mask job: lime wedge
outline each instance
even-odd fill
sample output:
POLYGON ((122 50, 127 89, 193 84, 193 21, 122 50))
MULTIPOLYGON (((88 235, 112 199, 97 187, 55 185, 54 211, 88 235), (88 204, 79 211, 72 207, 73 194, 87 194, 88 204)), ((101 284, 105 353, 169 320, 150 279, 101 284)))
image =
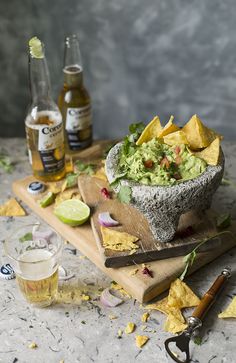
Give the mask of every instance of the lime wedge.
POLYGON ((54 213, 62 222, 67 224, 71 226, 75 226, 80 225, 84 223, 88 220, 90 213, 90 208, 84 203, 79 200, 73 199, 69 199, 71 200, 66 200, 62 202, 54 209, 54 213))
POLYGON ((39 202, 41 207, 44 208, 50 205, 54 202, 55 198, 55 194, 50 191, 50 192, 47 193, 39 202))
POLYGON ((33 58, 37 58, 40 59, 44 58, 44 56, 42 44, 40 40, 36 37, 34 37, 30 39, 29 43, 29 47, 30 53, 33 58))

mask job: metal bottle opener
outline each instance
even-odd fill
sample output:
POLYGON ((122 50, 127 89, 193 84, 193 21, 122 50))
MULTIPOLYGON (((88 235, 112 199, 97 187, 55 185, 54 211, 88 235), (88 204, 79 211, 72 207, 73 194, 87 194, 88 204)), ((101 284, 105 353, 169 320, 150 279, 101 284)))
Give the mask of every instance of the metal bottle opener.
POLYGON ((189 343, 192 335, 194 331, 198 328, 202 326, 202 321, 204 317, 208 310, 214 302, 222 289, 225 283, 231 275, 231 268, 226 267, 216 279, 212 286, 210 288, 205 294, 201 300, 200 304, 196 308, 191 316, 187 319, 188 323, 188 327, 178 336, 169 338, 165 341, 165 347, 168 353, 173 360, 178 363, 189 363, 190 361, 189 343), (185 353, 185 360, 180 360, 176 355, 169 347, 169 346, 173 341, 179 350, 183 353, 185 353))

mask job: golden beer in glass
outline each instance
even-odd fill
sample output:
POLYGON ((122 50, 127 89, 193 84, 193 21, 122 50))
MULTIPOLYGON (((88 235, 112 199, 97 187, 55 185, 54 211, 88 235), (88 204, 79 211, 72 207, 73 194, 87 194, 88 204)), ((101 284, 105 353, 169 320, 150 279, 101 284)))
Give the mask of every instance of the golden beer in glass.
POLYGON ((20 291, 28 302, 36 307, 45 307, 51 305, 56 298, 58 287, 58 272, 59 262, 63 244, 61 238, 53 229, 36 224, 18 228, 5 242, 5 251, 16 274, 16 278, 20 291))

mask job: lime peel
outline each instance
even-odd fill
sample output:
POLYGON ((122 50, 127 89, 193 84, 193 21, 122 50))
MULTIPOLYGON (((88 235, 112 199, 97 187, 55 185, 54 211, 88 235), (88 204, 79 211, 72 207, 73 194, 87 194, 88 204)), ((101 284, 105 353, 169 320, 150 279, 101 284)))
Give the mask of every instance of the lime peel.
POLYGON ((54 213, 62 222, 71 226, 77 226, 82 224, 86 222, 88 219, 90 215, 90 209, 87 204, 79 200, 73 199, 69 199, 71 200, 66 200, 62 202, 54 209, 54 213))
POLYGON ((43 208, 44 208, 50 205, 54 202, 55 198, 55 194, 53 192, 49 191, 39 202, 40 206, 43 208))

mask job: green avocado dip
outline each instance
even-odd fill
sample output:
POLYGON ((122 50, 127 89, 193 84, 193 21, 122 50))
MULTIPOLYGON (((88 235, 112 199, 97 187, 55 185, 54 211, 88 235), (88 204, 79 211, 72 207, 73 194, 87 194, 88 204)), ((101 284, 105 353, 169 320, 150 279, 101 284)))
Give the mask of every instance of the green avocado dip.
POLYGON ((123 178, 130 179, 145 185, 171 185, 191 179, 195 178, 205 171, 207 165, 205 161, 193 155, 186 145, 180 144, 182 145, 168 146, 167 144, 161 143, 158 139, 155 138, 139 146, 136 145, 129 149, 128 152, 124 153, 124 149, 121 148, 120 157, 117 172, 117 179, 123 178))

